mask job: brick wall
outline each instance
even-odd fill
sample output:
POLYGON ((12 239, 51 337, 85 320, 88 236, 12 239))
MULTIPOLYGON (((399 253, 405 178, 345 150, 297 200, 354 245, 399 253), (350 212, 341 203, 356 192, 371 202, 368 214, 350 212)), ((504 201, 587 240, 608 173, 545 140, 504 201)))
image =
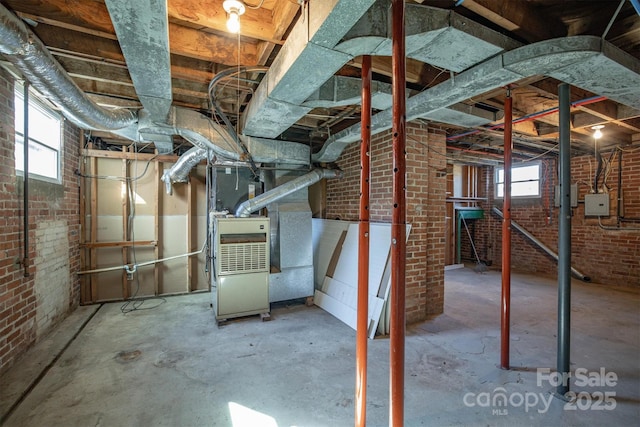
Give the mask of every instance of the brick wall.
MULTIPOLYGON (((580 203, 572 211, 572 266, 599 284, 622 286, 640 286, 640 230, 629 230, 633 227, 640 228, 640 222, 622 224, 620 230, 606 230, 600 227, 597 217, 584 217, 584 203, 580 203)), ((546 160, 543 164, 543 171, 547 170, 547 178, 542 199, 528 202, 516 201, 512 203, 512 218, 553 250, 557 252, 558 220, 559 209, 553 206, 553 189, 557 181, 556 160, 546 160)), ((557 274, 557 263, 514 229, 512 236, 512 263, 515 270, 553 275, 557 274)), ((624 152, 622 168, 623 175, 624 216, 628 218, 640 218, 640 149, 635 151, 624 152)), ((494 215, 489 214, 487 219, 479 221, 478 244, 481 257, 485 256, 497 265, 501 265, 501 221, 494 215)), ((578 182, 578 200, 582 201, 590 189, 589 185, 595 173, 596 163, 594 157, 588 155, 573 158, 571 165, 572 182, 578 182)), ((602 225, 616 227, 617 184, 618 162, 615 158, 608 179, 611 217, 602 219, 602 225)), ((493 167, 484 169, 483 180, 493 180, 493 167)), ((492 204, 494 186, 490 185, 490 202, 484 205, 488 213, 492 204)), ((610 157, 610 151, 602 154, 606 158, 610 157)))
POLYGON ((10 368, 24 352, 79 304, 79 281, 76 274, 79 267, 79 195, 78 180, 73 171, 78 168, 79 132, 75 127, 65 123, 62 158, 63 164, 63 181, 61 185, 30 179, 29 224, 29 277, 24 277, 24 270, 18 263, 24 254, 23 225, 22 178, 16 176, 14 164, 13 83, 11 77, 0 68, 0 373, 10 368))
MULTIPOLYGON (((406 314, 408 323, 424 319, 429 314, 437 314, 443 312, 444 298, 445 199, 446 174, 445 135, 443 131, 423 124, 407 123, 407 173, 407 221, 411 226, 407 247, 406 282, 406 314)), ((358 143, 354 143, 345 150, 337 163, 344 172, 344 178, 340 180, 329 180, 327 184, 327 197, 326 218, 358 221, 360 168, 359 163, 360 148, 358 143)), ((371 145, 371 188, 370 211, 372 222, 391 222, 392 186, 392 146, 391 132, 387 131, 374 136, 371 145)))

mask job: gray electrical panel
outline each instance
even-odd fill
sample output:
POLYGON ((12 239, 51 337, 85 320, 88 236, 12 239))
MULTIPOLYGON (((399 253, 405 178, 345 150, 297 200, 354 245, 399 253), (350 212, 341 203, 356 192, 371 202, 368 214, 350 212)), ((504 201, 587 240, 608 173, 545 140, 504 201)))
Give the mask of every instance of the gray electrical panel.
MULTIPOLYGON (((571 191, 570 196, 571 207, 577 207, 578 203, 578 184, 571 184, 570 191, 571 191)), ((560 207, 560 186, 556 184, 555 188, 554 199, 554 207, 560 207)))
POLYGON ((609 193, 600 193, 598 194, 585 194, 585 216, 609 216, 609 193))

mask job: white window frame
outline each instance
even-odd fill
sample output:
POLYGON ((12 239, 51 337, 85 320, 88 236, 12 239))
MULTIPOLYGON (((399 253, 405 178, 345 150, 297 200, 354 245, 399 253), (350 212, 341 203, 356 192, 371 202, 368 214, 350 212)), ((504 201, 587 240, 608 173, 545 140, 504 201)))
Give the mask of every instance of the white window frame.
MULTIPOLYGON (((540 199, 542 196, 542 187, 541 189, 542 179, 541 170, 542 166, 540 161, 536 161, 530 162, 516 164, 512 164, 511 171, 512 169, 512 176, 515 169, 533 166, 537 166, 538 170, 538 179, 518 180, 512 180, 512 193, 511 197, 514 199, 540 199), (513 195, 513 183, 523 183, 525 182, 537 182, 537 194, 513 195)), ((503 199, 505 195, 499 195, 499 187, 500 185, 504 186, 504 181, 499 181, 500 171, 504 171, 504 167, 496 167, 494 174, 494 191, 495 199, 503 199)))
MULTIPOLYGON (((33 170, 37 161, 37 157, 30 149, 29 158, 29 177, 44 181, 60 184, 62 183, 62 155, 64 143, 63 133, 64 129, 63 117, 49 106, 36 91, 31 88, 29 90, 29 104, 30 108, 29 123, 29 147, 40 147, 54 153, 56 158, 56 169, 55 177, 39 174, 33 170), (58 130, 39 139, 35 139, 36 132, 31 129, 38 124, 36 115, 32 114, 33 109, 43 116, 58 122, 58 130)), ((17 123, 18 117, 17 111, 14 111, 15 139, 15 164, 16 174, 24 177, 23 162, 18 161, 23 158, 24 143, 23 139, 24 133, 24 123, 17 123)), ((21 100, 20 105, 24 106, 24 86, 17 81, 14 85, 14 108, 18 110, 18 101, 21 100)))

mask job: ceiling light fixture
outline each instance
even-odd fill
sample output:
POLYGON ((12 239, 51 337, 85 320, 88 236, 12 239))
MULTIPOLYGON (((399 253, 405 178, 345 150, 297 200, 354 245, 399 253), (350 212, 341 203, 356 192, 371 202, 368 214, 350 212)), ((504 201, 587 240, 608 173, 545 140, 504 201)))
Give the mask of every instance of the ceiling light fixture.
POLYGON ((594 134, 593 135, 594 139, 600 139, 603 135, 601 129, 605 128, 604 127, 604 125, 595 125, 597 126, 592 126, 591 129, 594 130, 594 134))
POLYGON ((227 28, 231 33, 238 33, 240 30, 240 16, 244 14, 245 10, 245 6, 242 1, 238 0, 225 0, 223 3, 223 7, 228 15, 227 24, 226 22, 227 28))

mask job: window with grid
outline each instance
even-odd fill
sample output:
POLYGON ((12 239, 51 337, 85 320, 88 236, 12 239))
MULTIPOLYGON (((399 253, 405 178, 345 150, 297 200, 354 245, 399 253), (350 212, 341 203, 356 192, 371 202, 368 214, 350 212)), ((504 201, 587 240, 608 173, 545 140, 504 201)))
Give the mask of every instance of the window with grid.
MULTIPOLYGON (((513 165, 511 169, 512 178, 511 189, 511 196, 515 198, 539 198, 541 193, 540 186, 540 162, 536 162, 519 165, 513 165)), ((495 169, 495 192, 496 198, 504 198, 504 168, 500 167, 495 169)))
MULTIPOLYGON (((61 182, 60 172, 61 168, 62 128, 62 118, 41 99, 34 91, 29 91, 28 119, 29 127, 28 131, 29 171, 30 176, 57 183, 61 182)), ((15 166, 17 173, 24 172, 24 87, 16 83, 14 92, 15 118, 15 166)))

